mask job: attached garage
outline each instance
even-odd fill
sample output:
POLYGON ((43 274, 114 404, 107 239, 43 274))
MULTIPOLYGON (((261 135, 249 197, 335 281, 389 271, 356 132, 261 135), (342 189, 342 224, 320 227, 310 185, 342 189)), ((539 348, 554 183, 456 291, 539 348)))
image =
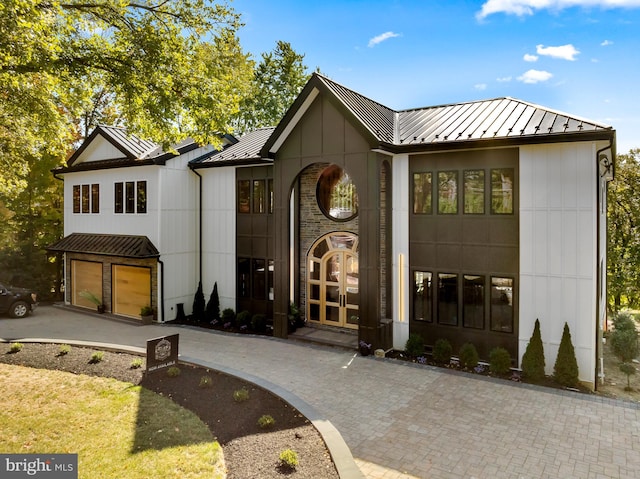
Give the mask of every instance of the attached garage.
POLYGON ((141 307, 148 306, 157 311, 162 302, 159 296, 158 279, 159 252, 146 236, 90 234, 73 233, 47 248, 49 252, 65 254, 65 267, 66 303, 95 310, 96 305, 86 297, 95 296, 103 305, 106 312, 130 318, 140 319, 141 307))
POLYGON ((151 268, 145 267, 122 265, 112 265, 112 291, 113 297, 112 302, 113 306, 112 309, 113 313, 120 315, 139 318, 141 307, 151 305, 151 268))

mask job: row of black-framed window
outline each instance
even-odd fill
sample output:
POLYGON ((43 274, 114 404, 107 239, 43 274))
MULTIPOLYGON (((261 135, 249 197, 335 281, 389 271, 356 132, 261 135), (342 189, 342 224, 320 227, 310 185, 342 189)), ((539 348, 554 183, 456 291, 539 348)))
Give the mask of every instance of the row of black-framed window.
POLYGON ((475 329, 486 329, 486 321, 488 316, 490 330, 508 333, 514 333, 514 278, 468 274, 440 273, 436 274, 426 271, 413 271, 413 320, 450 326, 460 326, 459 316, 462 316, 461 327, 475 329), (488 298, 486 293, 487 289, 489 293, 488 298))
POLYGON ((259 300, 268 300, 273 301, 274 297, 274 281, 273 277, 274 267, 274 262, 272 259, 258 258, 244 258, 240 257, 237 263, 237 293, 239 298, 259 300))
POLYGON ((413 214, 433 214, 433 204, 437 204, 436 210, 438 214, 449 215, 454 215, 460 212, 472 215, 483 215, 488 209, 491 214, 501 215, 514 214, 514 168, 496 168, 489 170, 488 175, 484 169, 471 169, 462 171, 462 195, 459 194, 459 171, 417 172, 413 173, 413 214), (434 179, 437 183, 436 188, 433 187, 434 179), (462 206, 460 206, 460 197, 462 197, 462 206), (486 191, 491 191, 487 198, 486 191))
MULTIPOLYGON (((147 181, 140 181, 132 182, 116 182, 114 185, 114 213, 141 213, 143 214, 147 212, 147 181)), ((73 185, 73 213, 93 214, 100 213, 100 184, 84 184, 82 185, 73 185)))
POLYGON ((267 213, 272 214, 274 207, 273 184, 273 179, 258 179, 256 180, 238 180, 237 184, 238 208, 238 212, 245 214, 252 213, 256 214, 267 213))
POLYGON ((86 214, 91 213, 100 213, 100 201, 99 184, 84 184, 82 185, 73 185, 73 213, 82 213, 86 214))

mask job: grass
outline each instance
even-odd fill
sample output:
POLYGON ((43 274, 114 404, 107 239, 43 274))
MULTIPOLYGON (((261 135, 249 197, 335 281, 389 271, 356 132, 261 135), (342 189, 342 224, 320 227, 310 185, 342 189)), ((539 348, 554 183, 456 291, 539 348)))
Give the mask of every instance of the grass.
POLYGON ((122 477, 129 479, 147 479, 150 471, 162 471, 163 478, 224 477, 221 449, 205 425, 193 414, 167 399, 140 387, 107 378, 90 377, 57 371, 48 371, 0 364, 0 390, 5 391, 0 397, 0 450, 4 453, 77 453, 79 461, 79 478, 122 477))

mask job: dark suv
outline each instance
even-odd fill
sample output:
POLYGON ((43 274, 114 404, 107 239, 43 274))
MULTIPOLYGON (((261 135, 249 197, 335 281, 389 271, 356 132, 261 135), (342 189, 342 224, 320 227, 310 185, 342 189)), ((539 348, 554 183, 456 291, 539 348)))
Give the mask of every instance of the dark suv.
POLYGON ((26 316, 37 308, 37 295, 29 289, 17 288, 0 283, 0 314, 7 313, 14 318, 22 318, 26 316))

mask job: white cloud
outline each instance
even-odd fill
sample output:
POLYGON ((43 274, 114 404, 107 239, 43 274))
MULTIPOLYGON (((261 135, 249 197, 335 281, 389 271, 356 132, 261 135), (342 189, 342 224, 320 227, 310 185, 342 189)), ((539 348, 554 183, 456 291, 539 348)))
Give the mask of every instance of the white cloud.
POLYGON ((529 62, 535 62, 538 60, 538 56, 531 54, 525 54, 523 58, 524 61, 529 62))
POLYGON ((604 46, 609 46, 613 44, 614 42, 609 40, 605 40, 599 45, 604 46))
POLYGON ((511 75, 506 77, 500 77, 496 79, 498 82, 503 83, 510 82, 512 79, 511 75))
POLYGON ((539 55, 548 56, 554 58, 567 60, 571 61, 575 61, 575 56, 580 53, 572 44, 566 44, 568 45, 557 46, 553 46, 545 47, 542 45, 537 45, 536 50, 539 55))
POLYGON ((483 83, 478 84, 474 85, 474 88, 477 90, 482 91, 486 90, 487 86, 487 84, 483 83))
POLYGON ((532 15, 538 10, 550 10, 557 11, 572 7, 600 7, 605 9, 618 8, 640 8, 640 0, 487 0, 482 6, 481 10, 475 16, 481 20, 492 14, 499 13, 511 14, 519 16, 532 15))
POLYGON ((546 81, 550 79, 553 75, 546 71, 537 70, 531 69, 524 73, 524 74, 517 78, 520 81, 524 83, 533 84, 546 81))
POLYGON ((391 38, 402 36, 400 34, 392 32, 393 31, 389 31, 384 33, 383 33, 374 37, 369 40, 368 45, 371 48, 380 43, 391 38))

